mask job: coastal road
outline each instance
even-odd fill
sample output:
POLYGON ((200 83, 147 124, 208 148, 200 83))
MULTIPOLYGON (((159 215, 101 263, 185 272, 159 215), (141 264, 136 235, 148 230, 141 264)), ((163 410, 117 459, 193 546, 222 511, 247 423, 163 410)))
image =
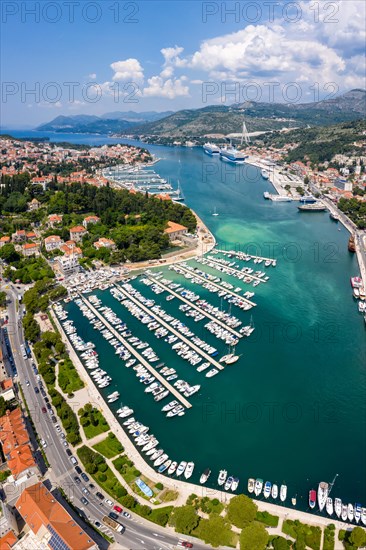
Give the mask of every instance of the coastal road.
MULTIPOLYGON (((24 341, 22 326, 18 316, 18 307, 17 302, 20 292, 13 285, 9 284, 4 288, 8 297, 8 333, 18 373, 18 379, 22 387, 38 436, 46 442, 47 446, 44 450, 51 467, 47 476, 54 489, 61 487, 74 507, 78 509, 81 515, 91 523, 98 521, 102 524, 102 517, 110 512, 111 508, 95 496, 96 490, 104 491, 97 487, 87 495, 82 492, 83 487, 88 488, 89 482, 76 484, 75 479, 78 475, 71 463, 62 440, 51 420, 51 414, 41 412, 46 404, 41 394, 33 390, 39 383, 33 371, 30 359, 24 359, 19 347, 24 341), (89 502, 86 506, 81 502, 81 498, 86 497, 89 502)), ((116 533, 104 526, 100 529, 116 540, 120 549, 135 550, 173 550, 183 538, 176 534, 170 529, 163 528, 148 521, 135 514, 131 514, 131 519, 121 518, 121 522, 125 525, 126 529, 123 535, 116 533)), ((81 520, 76 518, 90 537, 94 539, 102 550, 108 548, 108 542, 81 520)), ((211 548, 191 537, 184 537, 184 540, 191 540, 195 549, 204 550, 211 548)))

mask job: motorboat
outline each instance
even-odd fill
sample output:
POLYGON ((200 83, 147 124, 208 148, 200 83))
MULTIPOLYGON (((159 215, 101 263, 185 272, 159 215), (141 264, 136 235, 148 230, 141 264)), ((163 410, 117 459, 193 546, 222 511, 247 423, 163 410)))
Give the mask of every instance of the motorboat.
POLYGON ((263 485, 263 480, 259 478, 257 478, 255 482, 254 491, 255 495, 258 496, 259 496, 262 491, 263 485))
POLYGON ((286 500, 287 496, 287 486, 283 484, 282 484, 280 488, 280 499, 283 503, 286 500))
POLYGON ((168 471, 168 475, 172 475, 176 471, 178 464, 176 461, 173 461, 169 467, 168 471))
POLYGON ((328 483, 324 482, 320 482, 318 488, 317 496, 319 509, 321 511, 323 510, 326 504, 327 499, 328 495, 329 487, 328 483))
POLYGON ((182 475, 186 468, 187 464, 187 462, 183 461, 181 461, 178 466, 177 470, 176 471, 176 475, 178 476, 182 475))
POLYGON ((249 478, 248 481, 247 489, 250 494, 254 492, 255 483, 255 479, 253 478, 249 478))
POLYGON ((236 491, 238 487, 239 483, 239 478, 234 477, 233 480, 231 487, 231 491, 236 491))
POLYGON ((218 478, 218 485, 221 486, 225 483, 227 476, 227 471, 225 470, 220 470, 218 478))
POLYGON ((309 491, 309 505, 311 509, 314 509, 316 504, 316 491, 313 489, 309 491))
POLYGON ((188 479, 191 477, 194 469, 194 463, 192 462, 188 462, 188 463, 185 470, 184 475, 185 478, 188 479))
POLYGON ((342 503, 341 499, 335 497, 334 504, 335 513, 338 518, 341 516, 342 508, 342 503))
POLYGON ((272 486, 271 482, 267 481, 266 480, 264 487, 263 494, 266 499, 271 495, 271 492, 272 486))
POLYGON ((232 476, 229 476, 226 481, 224 486, 224 490, 226 491, 230 490, 234 479, 232 476))
POLYGON ((271 492, 271 496, 274 500, 275 499, 278 497, 278 485, 274 484, 273 484, 271 492))
POLYGON ((334 510, 333 505, 333 501, 331 497, 327 497, 326 504, 326 511, 329 516, 333 515, 334 510))
POLYGON ((200 483, 203 484, 207 481, 211 473, 211 470, 207 468, 204 471, 200 477, 200 483))

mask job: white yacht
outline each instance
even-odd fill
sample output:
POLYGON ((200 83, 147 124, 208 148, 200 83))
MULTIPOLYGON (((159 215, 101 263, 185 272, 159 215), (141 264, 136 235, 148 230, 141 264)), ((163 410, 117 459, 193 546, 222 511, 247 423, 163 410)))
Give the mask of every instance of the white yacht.
POLYGON ((324 482, 320 482, 318 487, 318 491, 317 494, 319 510, 322 511, 325 507, 328 495, 329 487, 328 483, 324 482))
POLYGON ((200 483, 203 484, 207 481, 211 473, 211 470, 207 468, 204 471, 200 477, 200 483))
POLYGON ((218 485, 222 486, 225 482, 227 477, 227 471, 225 470, 220 470, 218 478, 218 485))
POLYGON ((181 461, 178 466, 176 473, 177 477, 178 476, 182 475, 186 468, 187 464, 187 462, 183 461, 181 461))
POLYGON ((286 500, 287 496, 287 486, 283 484, 282 484, 280 488, 280 499, 283 503, 286 500))
POLYGON ((249 493, 253 493, 254 491, 255 483, 255 479, 253 478, 249 478, 248 481, 247 489, 249 493))
POLYGON ((194 463, 192 462, 188 462, 188 463, 185 470, 184 475, 185 478, 188 479, 191 477, 194 469, 194 463))
POLYGON ((261 494, 263 486, 263 480, 259 478, 258 477, 255 481, 254 492, 256 496, 259 496, 261 494))

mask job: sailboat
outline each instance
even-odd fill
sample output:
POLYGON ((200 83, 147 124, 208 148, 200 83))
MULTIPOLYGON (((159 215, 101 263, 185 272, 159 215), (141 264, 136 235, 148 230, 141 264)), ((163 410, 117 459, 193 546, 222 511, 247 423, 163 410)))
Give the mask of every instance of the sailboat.
POLYGON ((214 216, 218 216, 219 215, 216 210, 216 206, 215 205, 214 211, 212 215, 214 216))

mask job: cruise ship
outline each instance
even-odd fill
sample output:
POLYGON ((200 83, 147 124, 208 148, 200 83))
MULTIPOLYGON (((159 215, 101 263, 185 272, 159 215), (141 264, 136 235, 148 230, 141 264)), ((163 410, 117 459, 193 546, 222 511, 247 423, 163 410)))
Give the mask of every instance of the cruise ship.
POLYGON ((220 153, 220 148, 216 145, 210 142, 208 142, 204 144, 203 147, 205 153, 211 156, 214 155, 219 155, 220 153))
POLYGON ((230 162, 236 164, 243 164, 248 157, 249 156, 244 153, 245 152, 239 151, 235 148, 231 146, 227 147, 225 147, 220 149, 220 159, 226 162, 230 162))

